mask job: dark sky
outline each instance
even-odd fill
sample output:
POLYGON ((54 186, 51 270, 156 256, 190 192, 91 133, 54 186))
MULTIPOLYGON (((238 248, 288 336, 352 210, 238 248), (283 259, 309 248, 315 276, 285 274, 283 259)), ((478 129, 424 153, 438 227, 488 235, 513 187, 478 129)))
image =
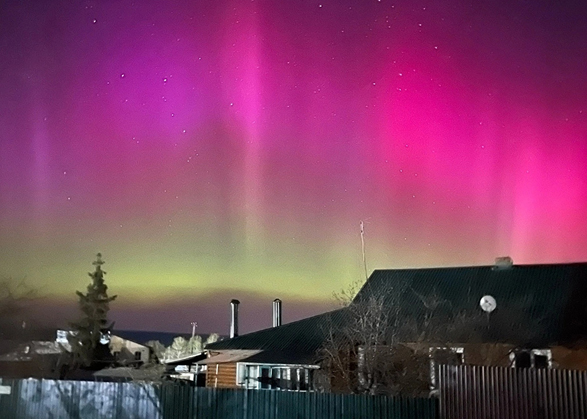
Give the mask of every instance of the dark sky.
POLYGON ((227 331, 230 297, 243 300, 243 332, 269 325, 272 298, 283 298, 285 322, 332 307, 331 293, 364 278, 359 223, 364 220, 367 269, 491 264, 496 256, 511 255, 516 263, 587 261, 586 215, 587 211, 587 2, 418 0, 300 1, 6 1, 0 2, 0 277, 25 278, 56 301, 75 302, 74 290, 85 288, 95 253, 103 252, 110 291, 119 295, 112 312, 123 328, 191 331, 190 321, 198 320, 202 333, 227 331))

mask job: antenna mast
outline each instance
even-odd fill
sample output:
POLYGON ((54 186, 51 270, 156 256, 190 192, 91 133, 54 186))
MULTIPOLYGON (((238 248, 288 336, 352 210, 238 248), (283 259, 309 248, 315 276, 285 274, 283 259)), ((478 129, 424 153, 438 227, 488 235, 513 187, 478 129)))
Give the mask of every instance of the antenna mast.
POLYGON ((360 219, 360 234, 361 238, 362 258, 365 276, 366 282, 368 279, 368 275, 366 261, 365 240, 364 234, 365 236, 364 227, 364 221, 360 219))

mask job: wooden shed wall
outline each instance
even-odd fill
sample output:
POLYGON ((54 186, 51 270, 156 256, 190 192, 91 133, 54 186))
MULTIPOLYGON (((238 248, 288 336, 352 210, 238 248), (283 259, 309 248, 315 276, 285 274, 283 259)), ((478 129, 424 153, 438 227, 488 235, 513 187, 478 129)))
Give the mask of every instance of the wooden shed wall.
MULTIPOLYGON (((495 366, 508 367, 512 365, 509 357, 510 351, 515 350, 515 346, 507 344, 464 344, 464 350, 465 364, 481 366, 495 366)), ((552 367, 558 369, 566 369, 587 371, 587 348, 568 348, 560 346, 555 346, 550 348, 552 356, 552 367)))
POLYGON ((506 367, 510 366, 509 353, 514 349, 514 345, 502 344, 463 344, 465 364, 481 366, 497 366, 506 367))
POLYGON ((587 371, 587 349, 571 349, 559 346, 551 348, 553 365, 555 368, 587 371))
POLYGON ((206 378, 206 387, 219 388, 237 388, 237 368, 236 363, 224 363, 220 364, 208 364, 206 378))

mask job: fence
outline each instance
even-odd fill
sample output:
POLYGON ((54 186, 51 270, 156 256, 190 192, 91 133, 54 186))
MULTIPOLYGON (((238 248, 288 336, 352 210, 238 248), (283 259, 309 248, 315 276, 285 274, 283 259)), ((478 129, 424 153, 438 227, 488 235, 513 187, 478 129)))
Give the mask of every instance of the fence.
POLYGON ((587 419, 587 372, 550 369, 519 369, 500 367, 455 366, 441 365, 439 373, 440 407, 440 417, 444 419, 587 419))
POLYGON ((411 399, 280 391, 214 389, 181 386, 132 383, 66 381, 27 379, 23 380, 5 380, 0 387, 0 417, 7 419, 44 419, 55 418, 66 419, 91 418, 142 419, 146 418, 201 419, 340 419, 345 418, 370 419, 438 419, 438 404, 436 399, 411 399))

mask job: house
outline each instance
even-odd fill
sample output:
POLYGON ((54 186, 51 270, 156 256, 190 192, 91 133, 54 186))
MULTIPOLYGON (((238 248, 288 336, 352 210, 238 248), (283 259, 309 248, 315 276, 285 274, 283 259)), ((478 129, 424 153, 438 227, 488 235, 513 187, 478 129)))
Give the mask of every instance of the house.
POLYGON ((121 363, 139 365, 145 364, 149 362, 150 352, 150 348, 144 345, 123 338, 116 335, 112 335, 109 344, 110 350, 117 362, 121 363))
MULTIPOLYGON (((323 343, 326 327, 341 325, 346 314, 344 310, 337 310, 290 323, 281 325, 281 301, 275 300, 273 308, 273 327, 271 328, 213 343, 206 346, 210 358, 198 362, 207 368, 206 387, 313 391, 318 384, 314 373, 319 369, 317 353, 323 343)), ((238 302, 233 301, 233 316, 231 324, 238 324, 237 310, 238 302)), ((238 330, 238 326, 230 328, 238 330)))
MULTIPOLYGON (((110 353, 114 356, 114 360, 118 363, 128 365, 140 366, 149 362, 150 354, 150 348, 147 346, 122 337, 117 334, 108 334, 108 342, 110 353)), ((74 332, 66 330, 57 330, 55 342, 66 351, 71 351, 71 346, 68 340, 68 335, 74 332)))
POLYGON ((0 372, 4 378, 62 378, 64 372, 63 367, 67 363, 69 358, 61 346, 55 342, 51 341, 27 341, 5 346, 6 349, 11 348, 11 350, 6 352, 2 351, 0 358, 0 372))
POLYGON ((320 368, 312 357, 298 356, 294 353, 275 353, 271 351, 257 350, 245 350, 240 349, 236 350, 211 351, 211 358, 198 362, 207 367, 206 382, 206 387, 225 388, 268 389, 303 391, 309 391, 314 389, 314 371, 320 368))
POLYGON ((163 360, 166 375, 173 379, 186 380, 194 383, 195 386, 204 387, 206 382, 206 365, 199 364, 199 361, 206 359, 208 355, 204 352, 186 355, 182 357, 173 359, 163 360))
MULTIPOLYGON (((374 295, 384 296, 386 304, 391 306, 396 300, 401 308, 401 314, 404 321, 421 324, 428 313, 439 316, 441 320, 451 319, 453 313, 471 313, 475 319, 469 323, 470 327, 448 333, 444 341, 454 343, 453 350, 462 353, 462 362, 477 365, 486 365, 544 368, 587 369, 587 353, 582 348, 587 339, 587 304, 587 263, 527 265, 515 265, 509 260, 498 259, 493 266, 386 270, 375 271, 354 299, 354 305, 374 295), (426 307, 428 299, 436 300, 438 306, 434 311, 426 307), (394 293, 399 284, 405 284, 401 297, 395 297, 394 293)), ((421 329, 416 327, 402 336, 405 342, 415 342, 421 329)))
MULTIPOLYGON (((353 321, 359 307, 374 299, 381 302, 387 322, 382 333, 382 345, 400 342, 406 347, 427 352, 431 361, 430 384, 434 388, 436 364, 441 363, 505 366, 520 368, 557 368, 587 370, 587 263, 516 265, 508 258, 498 258, 493 265, 484 266, 375 270, 348 307, 306 319, 217 342, 206 347, 211 356, 203 362, 207 367, 206 386, 269 389, 310 390, 322 384, 316 382, 315 373, 320 363, 319 351, 326 341, 329 331, 341 331, 353 321)), ((360 368, 360 358, 349 362, 349 368, 360 368)))

